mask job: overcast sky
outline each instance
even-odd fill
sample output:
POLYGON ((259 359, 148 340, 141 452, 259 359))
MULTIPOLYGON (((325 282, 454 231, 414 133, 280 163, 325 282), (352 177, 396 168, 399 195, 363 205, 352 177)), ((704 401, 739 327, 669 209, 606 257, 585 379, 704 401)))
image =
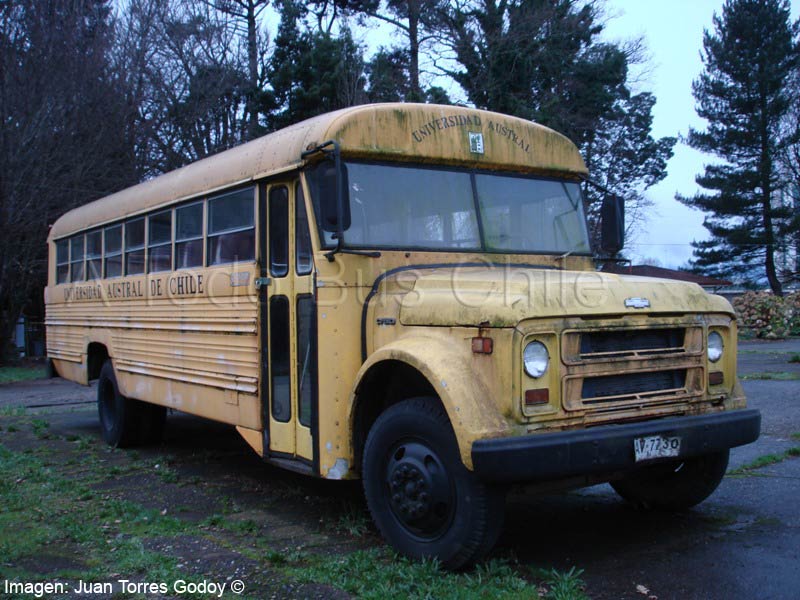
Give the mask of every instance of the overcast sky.
MULTIPOLYGON (((696 115, 694 98, 691 93, 691 83, 703 70, 700 54, 703 30, 712 28, 712 14, 721 12, 723 0, 607 0, 608 21, 605 33, 609 38, 619 40, 640 36, 644 38, 651 57, 649 73, 639 86, 641 91, 652 91, 658 100, 654 108, 653 134, 658 137, 686 134, 690 126, 702 129, 705 122, 696 115)), ((707 234, 702 225, 703 213, 687 208, 674 199, 676 192, 689 196, 699 189, 693 180, 711 158, 679 142, 675 148, 675 156, 669 161, 667 178, 649 190, 648 195, 655 203, 654 209, 642 232, 626 244, 628 252, 635 263, 653 257, 668 267, 677 267, 685 264, 692 256, 691 241, 707 238, 707 234)), ((797 19, 800 12, 800 0, 791 0, 792 19, 797 19)))

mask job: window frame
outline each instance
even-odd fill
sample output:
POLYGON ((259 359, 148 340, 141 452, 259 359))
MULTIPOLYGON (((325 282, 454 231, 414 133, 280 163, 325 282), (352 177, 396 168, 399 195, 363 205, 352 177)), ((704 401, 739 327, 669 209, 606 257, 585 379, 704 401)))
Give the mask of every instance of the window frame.
MULTIPOLYGON (((467 174, 470 178, 472 189, 472 200, 471 204, 476 212, 477 223, 480 236, 480 246, 473 248, 414 246, 399 246, 368 244, 353 244, 347 241, 347 230, 344 235, 345 243, 344 248, 356 250, 364 250, 471 254, 549 256, 558 255, 558 251, 493 250, 485 247, 484 219, 480 209, 477 191, 476 177, 480 175, 501 176, 531 180, 549 181, 565 184, 580 184, 584 181, 578 176, 570 177, 566 174, 562 177, 547 176, 534 173, 524 173, 517 171, 499 171, 448 165, 393 161, 348 159, 342 164, 355 164, 394 167, 453 172, 467 174)), ((313 217, 317 227, 318 239, 322 249, 329 250, 336 248, 336 243, 327 241, 323 229, 320 225, 319 207, 316 198, 312 196, 313 217)), ((589 248, 586 252, 569 252, 570 256, 593 257, 585 207, 581 209, 583 213, 583 226, 586 231, 589 248)), ((311 174, 307 171, 315 168, 319 163, 313 163, 302 170, 303 175, 307 180, 311 174)))
POLYGON ((256 218, 257 186, 253 185, 227 190, 217 194, 204 197, 204 267, 215 267, 225 265, 254 262, 256 258, 256 218), (226 196, 237 194, 248 190, 251 195, 251 222, 250 226, 233 227, 212 233, 210 225, 211 213, 211 203, 222 199, 226 196), (225 235, 240 233, 247 231, 253 231, 252 257, 244 260, 240 259, 229 261, 211 263, 210 245, 212 238, 218 238, 225 235))
POLYGON ((70 256, 69 283, 74 283, 86 281, 86 236, 85 231, 77 234, 74 234, 68 238, 69 242, 70 256), (82 252, 80 260, 73 260, 73 243, 79 236, 82 240, 82 252), (83 265, 82 276, 79 280, 74 278, 73 277, 75 270, 72 266, 79 263, 83 265))
POLYGON ((174 207, 170 207, 165 209, 153 211, 146 214, 147 219, 146 232, 146 264, 145 273, 162 273, 174 271, 174 252, 175 222, 174 207), (153 230, 150 225, 151 218, 165 214, 169 214, 170 220, 169 229, 170 227, 169 239, 165 242, 152 243, 151 238, 151 233, 153 230), (169 267, 164 269, 153 270, 151 262, 151 250, 154 248, 161 248, 166 246, 170 246, 170 252, 169 267))
POLYGON ((202 268, 206 266, 206 224, 207 214, 206 205, 207 197, 203 197, 178 204, 172 207, 174 211, 173 224, 173 271, 183 270, 195 268, 202 268), (191 237, 179 238, 178 221, 178 211, 197 205, 201 207, 200 235, 191 237), (178 245, 184 243, 197 241, 201 240, 201 260, 199 265, 182 266, 178 266, 178 245))
POLYGON ((103 279, 113 279, 125 276, 124 269, 124 241, 125 231, 124 221, 107 225, 103 227, 103 279), (119 227, 120 235, 120 239, 119 250, 108 253, 107 234, 108 230, 119 227), (107 268, 108 258, 120 256, 120 273, 109 277, 107 268))
POLYGON ((84 253, 85 265, 85 276, 87 281, 92 281, 104 278, 103 277, 104 261, 104 229, 93 228, 85 233, 85 249, 84 253), (99 235, 100 239, 100 250, 99 254, 89 254, 89 237, 95 235, 99 235), (100 276, 96 278, 91 276, 89 267, 90 261, 100 259, 100 276))
POLYGON ((69 238, 63 238, 55 241, 55 253, 56 259, 55 264, 56 268, 55 273, 55 281, 56 285, 67 283, 70 283, 70 269, 71 265, 70 260, 70 243, 69 238), (59 262, 58 251, 61 243, 66 250, 66 260, 59 262), (59 280, 59 268, 64 266, 67 266, 64 280, 59 280))
POLYGON ((147 223, 147 217, 149 213, 145 213, 129 218, 124 221, 123 239, 122 243, 123 251, 123 276, 139 276, 147 274, 147 237, 148 232, 147 223), (128 229, 129 225, 138 221, 143 221, 142 244, 132 247, 128 247, 128 229), (139 251, 143 251, 143 257, 142 272, 130 273, 128 267, 128 255, 139 251))

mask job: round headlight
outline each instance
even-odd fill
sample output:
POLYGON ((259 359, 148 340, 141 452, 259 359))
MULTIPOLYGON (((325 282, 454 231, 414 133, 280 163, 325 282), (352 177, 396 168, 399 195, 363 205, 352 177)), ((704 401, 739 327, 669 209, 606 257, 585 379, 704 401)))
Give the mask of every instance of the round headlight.
POLYGON ((535 341, 528 344, 524 350, 523 359, 525 372, 530 376, 534 378, 539 378, 546 372, 549 361, 549 357, 547 349, 541 342, 535 341))
POLYGON ((715 363, 722 357, 724 345, 722 336, 717 332, 711 332, 708 337, 708 358, 710 362, 715 363))

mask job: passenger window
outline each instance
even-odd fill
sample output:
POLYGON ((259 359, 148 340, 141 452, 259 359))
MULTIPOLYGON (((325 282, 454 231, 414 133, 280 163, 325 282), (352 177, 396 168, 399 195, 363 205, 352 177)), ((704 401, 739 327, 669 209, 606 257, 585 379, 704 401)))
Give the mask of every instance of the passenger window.
POLYGON ((254 260, 255 253, 254 218, 254 193, 252 188, 245 189, 208 200, 208 264, 213 265, 254 260))
POLYGON ((122 225, 115 225, 104 229, 104 240, 105 244, 104 253, 104 270, 106 278, 118 277, 122 275, 122 225))
POLYGON ((172 214, 171 210, 166 210, 152 215, 148 217, 148 272, 152 273, 155 272, 167 271, 172 269, 172 214))
POLYGON ((270 270, 272 275, 276 277, 282 277, 288 274, 288 260, 289 256, 288 247, 289 228, 288 209, 288 189, 284 186, 271 188, 269 198, 269 232, 270 254, 270 270))
POLYGON ((306 275, 312 272, 312 255, 311 240, 303 190, 301 184, 298 182, 295 187, 295 196, 296 208, 295 215, 296 225, 295 229, 296 245, 296 273, 299 275, 306 275))
POLYGON ((291 417, 291 397, 290 366, 289 303, 288 298, 284 296, 273 296, 270 302, 270 335, 271 391, 272 415, 275 420, 281 422, 288 422, 291 417))
POLYGON ((316 355, 316 349, 314 343, 314 334, 315 308, 313 297, 309 295, 297 297, 297 378, 299 410, 298 412, 301 425, 310 427, 312 403, 316 388, 316 376, 317 372, 316 355))
POLYGON ((100 230, 86 234, 86 251, 88 279, 98 279, 102 278, 102 231, 100 230))
POLYGON ((84 236, 82 235, 71 238, 70 243, 70 281, 72 282, 85 281, 84 256, 84 236))
POLYGON ((175 245, 176 261, 176 269, 190 268, 202 266, 203 262, 203 201, 176 208, 176 241, 175 245))
POLYGON ((139 218, 126 222, 125 227, 125 274, 130 275, 143 274, 145 265, 144 260, 145 256, 144 243, 145 223, 144 218, 139 218))
POLYGON ((67 282, 69 278, 69 243, 66 239, 56 242, 56 283, 58 284, 67 282))

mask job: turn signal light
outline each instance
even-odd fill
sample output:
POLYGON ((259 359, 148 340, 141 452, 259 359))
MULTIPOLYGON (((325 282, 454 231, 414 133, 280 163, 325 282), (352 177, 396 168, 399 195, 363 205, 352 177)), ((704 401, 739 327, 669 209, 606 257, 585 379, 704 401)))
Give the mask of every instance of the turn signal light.
POLYGON ((719 385, 723 384, 724 380, 724 376, 723 372, 709 372, 709 385, 719 385))
POLYGON ((549 389, 538 389, 536 390, 526 390, 525 395, 525 406, 533 406, 547 404, 549 403, 549 389))
POLYGON ((473 337, 472 340, 472 349, 473 353, 491 354, 493 351, 493 339, 486 337, 473 337))

